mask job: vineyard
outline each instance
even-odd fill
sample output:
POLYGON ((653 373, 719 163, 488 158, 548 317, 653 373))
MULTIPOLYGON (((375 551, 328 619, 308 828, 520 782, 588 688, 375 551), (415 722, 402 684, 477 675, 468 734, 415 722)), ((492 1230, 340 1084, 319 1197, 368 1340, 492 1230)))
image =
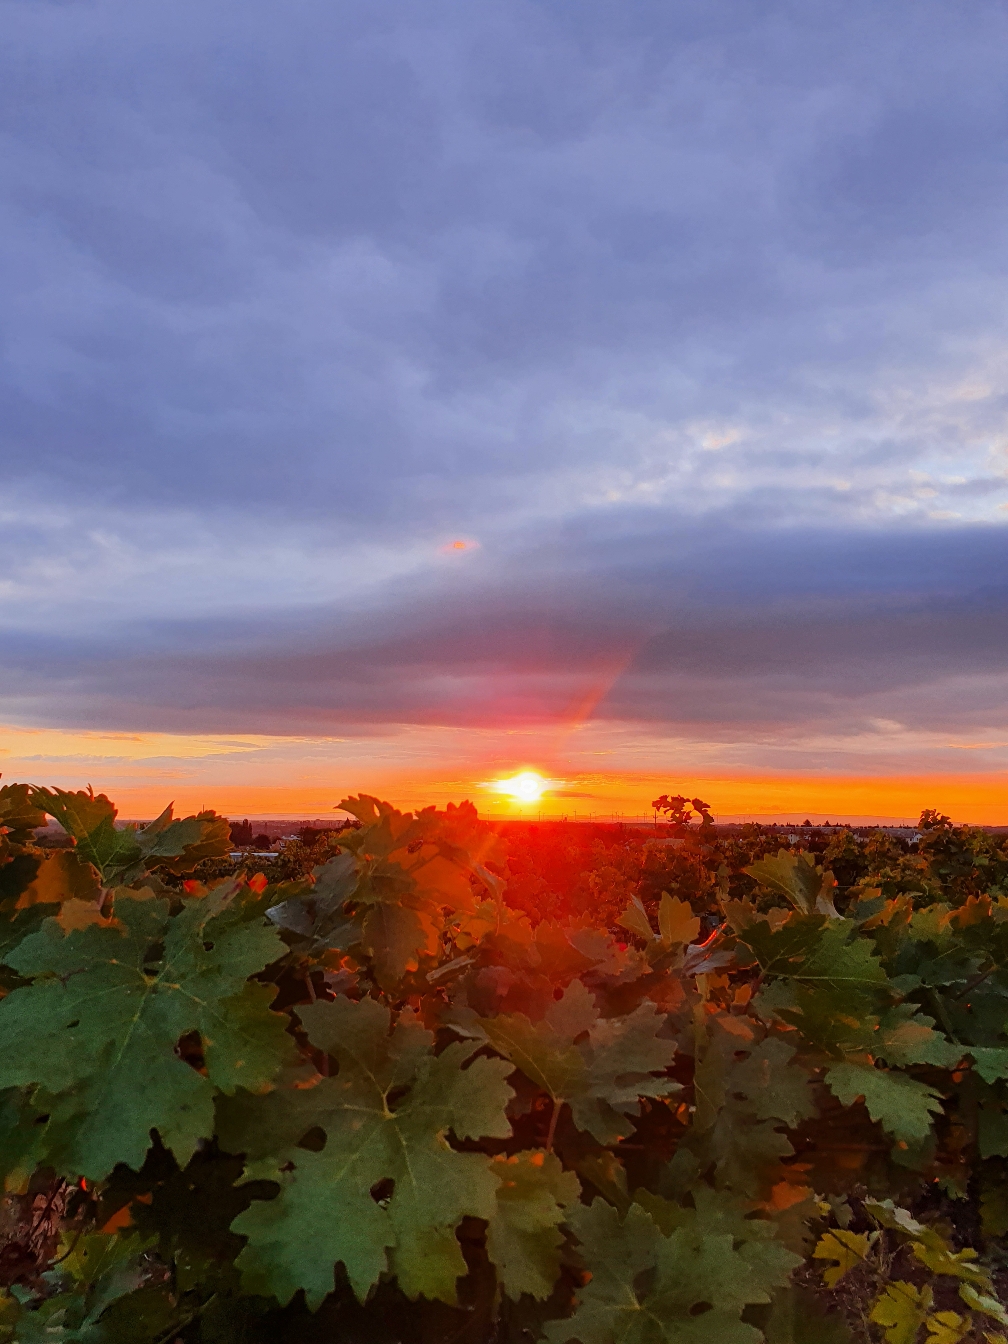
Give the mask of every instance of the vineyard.
POLYGON ((358 823, 262 862, 232 859, 229 823, 212 813, 123 827, 105 796, 10 784, 0 792, 0 1341, 100 1344, 532 1344, 844 1344, 1008 1344, 1008 843, 925 812, 918 842, 841 831, 784 849, 756 825, 727 836, 681 806, 653 836, 616 827, 488 827, 469 804, 406 815, 366 795, 342 803, 358 823), (39 842, 49 817, 72 839, 64 848, 39 842))

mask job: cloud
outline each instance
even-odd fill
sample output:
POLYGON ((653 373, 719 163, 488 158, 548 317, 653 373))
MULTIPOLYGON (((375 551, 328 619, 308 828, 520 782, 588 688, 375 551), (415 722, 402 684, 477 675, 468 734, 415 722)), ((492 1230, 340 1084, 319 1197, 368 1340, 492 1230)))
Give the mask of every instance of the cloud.
POLYGON ((911 757, 933 769, 939 757, 966 771, 1008 765, 1006 714, 1008 636, 1005 537, 999 529, 961 529, 930 537, 744 533, 727 528, 716 536, 628 536, 622 548, 596 537, 527 553, 522 567, 482 578, 441 573, 423 589, 415 583, 364 611, 331 603, 280 614, 126 623, 102 637, 27 633, 2 658, 5 717, 147 732, 365 737, 404 731, 407 725, 475 730, 621 733, 631 755, 649 735, 671 751, 709 752, 749 768, 768 762, 790 768, 811 753, 832 768, 882 761, 897 771, 911 757))
POLYGON ((828 13, 733 2, 580 6, 380 0, 342 5, 188 2, 161 11, 110 0, 100 5, 7 3, 0 105, 6 176, 0 219, 0 437, 5 465, 0 515, 0 713, 14 720, 180 732, 366 735, 396 725, 609 725, 757 761, 954 752, 994 759, 1004 726, 1005 504, 1008 493, 1003 52, 1008 23, 1001 5, 918 5, 909 16, 859 2, 828 13))

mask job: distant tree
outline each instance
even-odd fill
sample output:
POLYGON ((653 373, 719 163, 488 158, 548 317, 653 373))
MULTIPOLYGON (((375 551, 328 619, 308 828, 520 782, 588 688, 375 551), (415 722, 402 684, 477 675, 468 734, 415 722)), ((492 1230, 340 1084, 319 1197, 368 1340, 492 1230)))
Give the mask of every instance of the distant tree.
POLYGON ((662 813, 676 834, 685 834, 691 821, 698 817, 702 828, 713 827, 709 804, 698 798, 689 800, 682 795, 670 795, 664 794, 652 802, 652 808, 657 813, 662 813))
POLYGON ((930 832, 953 831, 953 824, 950 817, 933 809, 926 809, 921 812, 918 827, 921 831, 930 832))
POLYGON ((244 848, 251 845, 253 838, 252 827, 247 817, 243 822, 230 822, 230 834, 232 843, 239 848, 244 848))

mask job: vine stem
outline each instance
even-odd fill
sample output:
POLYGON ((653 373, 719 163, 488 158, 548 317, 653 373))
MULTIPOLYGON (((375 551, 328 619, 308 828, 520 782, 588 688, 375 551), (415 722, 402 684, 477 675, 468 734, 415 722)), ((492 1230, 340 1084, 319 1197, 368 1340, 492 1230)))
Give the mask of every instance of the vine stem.
POLYGON ((84 1233, 85 1228, 81 1227, 78 1231, 73 1241, 68 1249, 61 1255, 50 1262, 50 1268, 63 1262, 75 1251, 84 1233))
POLYGON ((947 1034, 955 1044, 962 1045, 956 1035, 944 1004, 939 994, 935 988, 929 988, 929 997, 940 1021, 947 1034))
POLYGON ((546 1147, 546 1152, 552 1152, 556 1129, 560 1111, 563 1103, 560 1098, 554 1098, 552 1112, 548 1131, 546 1147))
POLYGON ((957 1002, 971 993, 997 969, 997 963, 995 962, 986 970, 974 976, 959 993, 955 997, 957 1002))

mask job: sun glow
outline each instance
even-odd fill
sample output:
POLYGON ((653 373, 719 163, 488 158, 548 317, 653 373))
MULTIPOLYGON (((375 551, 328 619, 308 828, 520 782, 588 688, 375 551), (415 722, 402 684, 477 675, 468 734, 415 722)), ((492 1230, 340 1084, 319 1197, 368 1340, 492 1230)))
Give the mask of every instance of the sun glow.
POLYGON ((509 778, 497 781, 493 786, 495 791, 509 796, 522 803, 532 803, 538 801, 548 787, 549 782, 533 770, 525 770, 509 778))

